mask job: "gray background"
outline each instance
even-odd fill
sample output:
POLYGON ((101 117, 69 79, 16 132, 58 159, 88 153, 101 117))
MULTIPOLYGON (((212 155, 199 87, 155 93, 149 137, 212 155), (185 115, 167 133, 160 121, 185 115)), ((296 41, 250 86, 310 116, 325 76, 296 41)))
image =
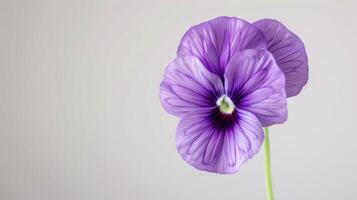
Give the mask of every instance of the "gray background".
POLYGON ((209 1, 205 0, 149 1, 117 1, 1 1, 0 10, 0 199, 6 200, 109 199, 132 200, 151 199, 155 200, 224 199, 260 200, 265 199, 263 164, 263 151, 244 165, 239 173, 232 175, 219 175, 197 171, 182 160, 176 151, 174 139, 178 119, 165 113, 159 102, 159 86, 165 66, 175 57, 176 48, 183 34, 190 26, 220 15, 237 16, 252 21, 267 17, 279 19, 302 38, 305 43, 310 60, 310 79, 300 96, 289 99, 289 119, 285 124, 271 127, 272 162, 276 200, 322 199, 326 200, 347 199, 357 199, 356 123, 357 103, 356 89, 357 5, 351 1, 299 1, 287 3, 287 1, 209 1))

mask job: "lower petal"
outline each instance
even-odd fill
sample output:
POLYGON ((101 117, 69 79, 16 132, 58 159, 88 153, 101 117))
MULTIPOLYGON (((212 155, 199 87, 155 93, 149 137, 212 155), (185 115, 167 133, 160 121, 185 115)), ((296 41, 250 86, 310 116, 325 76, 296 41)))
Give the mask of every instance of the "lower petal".
POLYGON ((184 160, 194 167, 200 170, 224 174, 228 174, 237 172, 242 164, 255 155, 258 151, 264 139, 263 131, 260 122, 252 113, 242 110, 237 111, 238 119, 230 129, 218 129, 209 117, 212 110, 207 110, 188 114, 183 117, 178 126, 177 131, 176 140, 178 151, 184 160))

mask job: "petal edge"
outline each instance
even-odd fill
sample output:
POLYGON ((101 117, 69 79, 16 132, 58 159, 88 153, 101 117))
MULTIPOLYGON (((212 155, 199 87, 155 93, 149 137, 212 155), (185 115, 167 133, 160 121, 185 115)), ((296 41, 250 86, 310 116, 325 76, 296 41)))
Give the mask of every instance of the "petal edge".
POLYGON ((273 55, 277 63, 286 76, 286 89, 287 97, 290 97, 298 95, 308 80, 308 59, 304 45, 301 39, 281 23, 279 21, 272 19, 263 19, 252 23, 262 31, 267 42, 268 49, 273 55))

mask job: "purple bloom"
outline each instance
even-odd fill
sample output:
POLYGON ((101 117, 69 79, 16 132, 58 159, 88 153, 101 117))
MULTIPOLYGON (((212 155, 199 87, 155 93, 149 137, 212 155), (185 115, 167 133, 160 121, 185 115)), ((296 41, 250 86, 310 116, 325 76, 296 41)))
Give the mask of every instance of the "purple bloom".
MULTIPOLYGON (((261 31, 258 21, 255 26, 243 20, 232 17, 219 17, 193 27, 185 34, 178 49, 178 57, 167 66, 163 80, 160 86, 160 96, 162 105, 167 112, 182 119, 177 128, 176 138, 177 148, 183 159, 196 168, 202 170, 219 173, 235 173, 242 164, 257 153, 264 139, 263 127, 285 122, 287 118, 287 112, 285 82, 290 83, 286 81, 282 66, 293 68, 293 64, 287 65, 281 52, 273 47, 270 40, 266 40, 270 35, 271 31, 261 31), (274 56, 280 57, 278 65, 274 56)), ((302 86, 291 88, 300 90, 302 86)), ((289 57, 289 61, 296 57, 289 57)))

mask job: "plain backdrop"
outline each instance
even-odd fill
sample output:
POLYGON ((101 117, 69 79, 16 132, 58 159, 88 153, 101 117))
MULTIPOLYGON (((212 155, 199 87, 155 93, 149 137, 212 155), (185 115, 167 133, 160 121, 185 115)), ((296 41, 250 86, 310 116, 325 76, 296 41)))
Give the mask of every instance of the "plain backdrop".
POLYGON ((159 102, 159 84, 162 79, 165 66, 175 57, 178 44, 183 34, 191 26, 221 15, 241 17, 251 22, 264 18, 276 18, 301 37, 305 44, 309 58, 310 80, 299 96, 288 99, 289 120, 284 124, 271 127, 272 165, 276 200, 296 200, 307 199, 316 200, 357 199, 357 136, 355 132, 357 107, 357 64, 357 1, 306 1, 204 0, 169 0, 141 1, 136 0, 90 1, 8 1, 0 3, 0 199, 5 200, 115 200, 261 200, 265 199, 263 160, 263 149, 234 175, 221 175, 198 171, 184 162, 176 151, 175 140, 175 131, 178 119, 164 112, 159 102))

